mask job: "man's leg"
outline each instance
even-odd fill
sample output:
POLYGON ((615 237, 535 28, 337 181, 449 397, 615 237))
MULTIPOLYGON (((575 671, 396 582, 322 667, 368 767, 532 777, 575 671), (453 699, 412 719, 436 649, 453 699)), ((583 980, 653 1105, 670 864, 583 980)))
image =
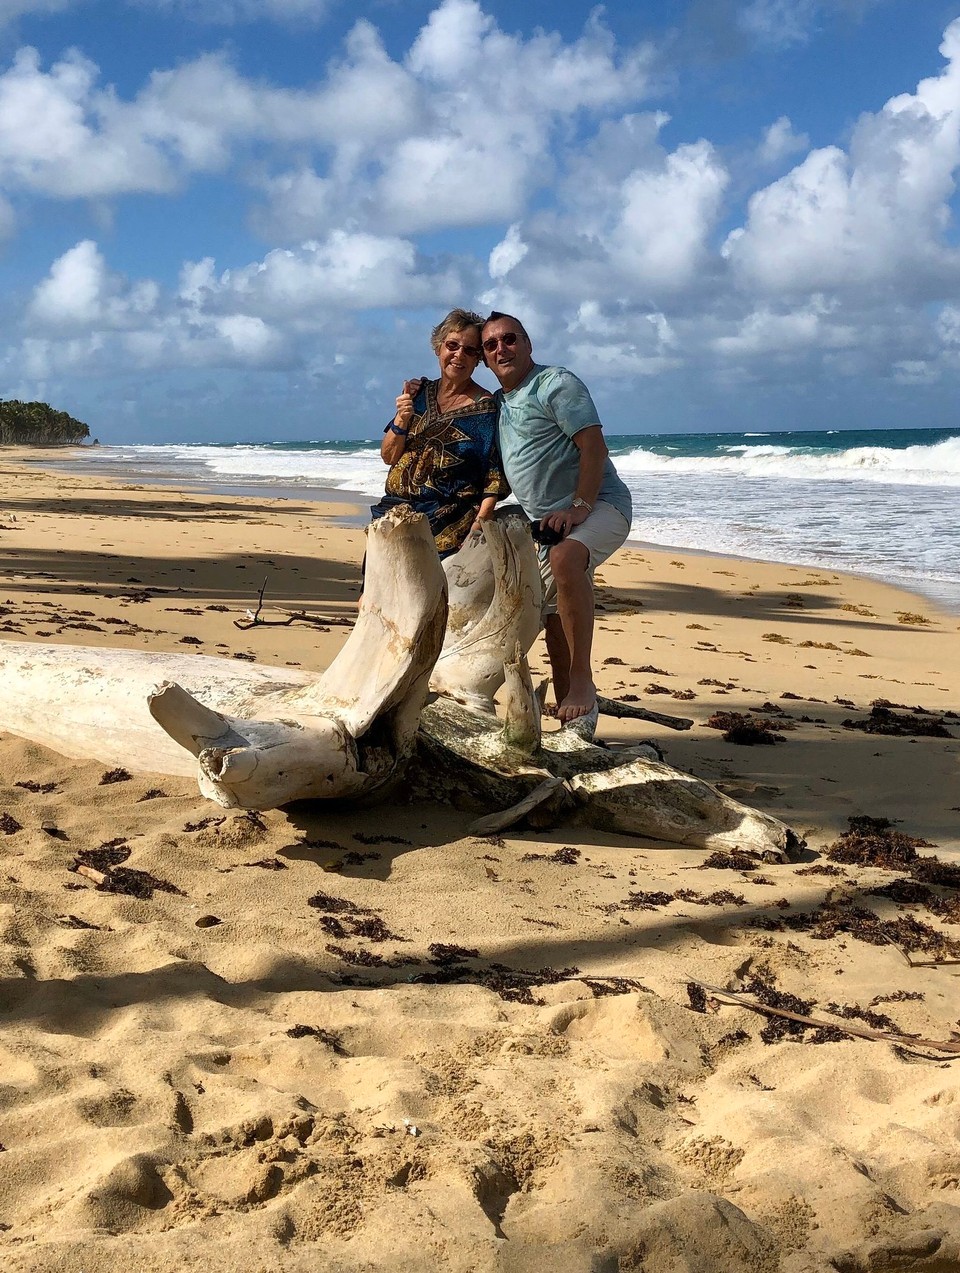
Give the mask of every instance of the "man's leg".
POLYGON ((547 616, 545 623, 545 636, 553 677, 558 719, 565 723, 590 713, 596 704, 596 688, 592 677, 591 654, 594 620, 594 593, 589 571, 590 553, 585 544, 576 540, 567 540, 550 550, 550 566, 557 589, 557 614, 547 616))

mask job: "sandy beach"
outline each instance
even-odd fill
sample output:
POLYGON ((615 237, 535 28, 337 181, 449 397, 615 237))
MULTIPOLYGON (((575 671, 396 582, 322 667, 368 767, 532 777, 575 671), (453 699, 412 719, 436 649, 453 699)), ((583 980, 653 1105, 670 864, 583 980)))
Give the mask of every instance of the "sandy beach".
MULTIPOLYGON (((468 837, 469 811, 396 798, 388 805, 237 814, 202 800, 193 781, 148 773, 113 782, 106 763, 72 761, 0 728, 0 1259, 8 1273, 176 1273, 215 1264, 224 1273, 403 1271, 602 1273, 855 1273, 960 1269, 960 1050, 960 617, 877 581, 801 568, 630 546, 601 570, 595 655, 601 692, 696 721, 684 734, 629 720, 602 719, 602 739, 655 739, 671 763, 790 823, 807 843, 799 862, 711 861, 707 852, 568 827, 468 837), (139 895, 105 891, 75 866, 114 861, 155 881, 139 895), (707 722, 719 712, 766 722, 767 745, 739 745, 707 722), (753 1011, 710 987, 830 1024, 825 1029, 753 1011)), ((358 591, 363 530, 338 524, 356 510, 290 499, 214 496, 46 470, 13 449, 0 451, 0 639, 205 654, 322 671, 346 639, 358 591), (332 622, 237 629, 263 588, 264 618, 300 612, 332 622)), ((536 673, 547 669, 539 641, 530 658, 536 673)))

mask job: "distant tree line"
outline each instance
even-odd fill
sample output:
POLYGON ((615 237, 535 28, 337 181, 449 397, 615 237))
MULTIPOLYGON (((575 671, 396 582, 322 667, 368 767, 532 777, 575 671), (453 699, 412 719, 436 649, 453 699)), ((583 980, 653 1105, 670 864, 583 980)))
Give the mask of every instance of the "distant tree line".
POLYGON ((0 444, 13 445, 50 446, 77 444, 89 439, 90 433, 88 426, 63 411, 56 410, 45 402, 0 401, 0 444))

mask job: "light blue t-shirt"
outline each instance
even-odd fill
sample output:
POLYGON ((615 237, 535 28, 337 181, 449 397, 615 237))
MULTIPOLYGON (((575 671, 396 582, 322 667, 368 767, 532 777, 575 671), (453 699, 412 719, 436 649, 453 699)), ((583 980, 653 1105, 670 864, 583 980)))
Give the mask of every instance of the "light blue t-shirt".
MULTIPOLYGON (((528 376, 512 391, 499 390, 496 395, 499 405, 498 431, 502 465, 513 492, 528 517, 537 518, 569 506, 576 492, 579 475, 580 453, 572 438, 582 429, 600 424, 597 410, 585 385, 566 368, 534 365, 528 376)), ((614 505, 630 523, 632 515, 632 496, 607 457, 598 498, 614 505)))

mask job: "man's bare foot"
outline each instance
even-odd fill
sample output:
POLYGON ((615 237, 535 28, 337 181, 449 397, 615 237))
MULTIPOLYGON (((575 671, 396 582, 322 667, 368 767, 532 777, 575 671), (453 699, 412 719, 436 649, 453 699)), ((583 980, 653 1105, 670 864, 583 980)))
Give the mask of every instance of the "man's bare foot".
POLYGON ((567 724, 594 711, 597 705, 595 684, 590 680, 576 682, 571 680, 568 693, 557 707, 555 713, 556 718, 563 724, 567 724))
POLYGON ((596 702, 591 711, 566 722, 561 728, 561 732, 567 735, 574 735, 587 742, 593 742, 599 722, 599 706, 596 702))

